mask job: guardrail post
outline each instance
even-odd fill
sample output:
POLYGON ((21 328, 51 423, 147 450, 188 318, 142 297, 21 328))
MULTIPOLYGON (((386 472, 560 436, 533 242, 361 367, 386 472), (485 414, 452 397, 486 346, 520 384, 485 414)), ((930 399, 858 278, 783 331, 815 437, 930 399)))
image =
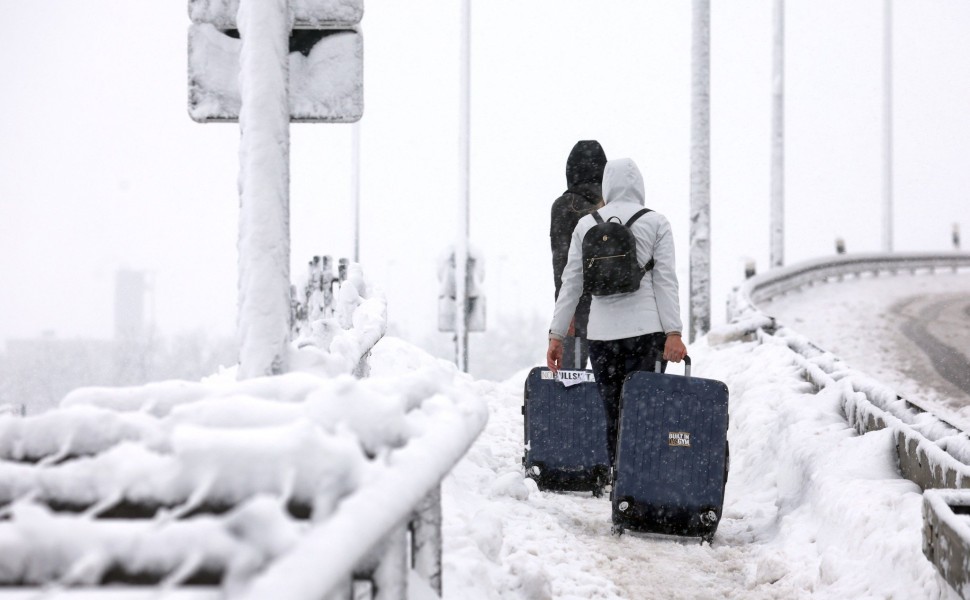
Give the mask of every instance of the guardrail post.
POLYGON ((748 260, 745 265, 745 278, 748 279, 756 275, 756 263, 752 260, 748 260))
POLYGON ((348 579, 345 585, 342 586, 326 595, 325 600, 354 600, 354 582, 352 579, 348 579))
POLYGON ((959 223, 954 223, 952 229, 952 242, 954 250, 960 250, 960 228, 959 223))
POLYGON ((933 564, 950 586, 964 598, 970 598, 970 532, 970 528, 964 520, 956 517, 970 514, 970 495, 965 491, 937 490, 929 490, 924 494, 923 509, 923 552, 927 559, 933 564))
POLYGON ((845 242, 843 238, 839 237, 835 241, 835 245, 837 254, 845 254, 846 252, 845 242))
POLYGON ((408 577, 407 552, 407 526, 402 526, 389 534, 384 551, 379 563, 375 569, 372 578, 374 590, 373 600, 407 600, 407 581, 408 577))
POLYGON ((425 579, 438 596, 442 597, 442 530, 441 489, 439 484, 417 507, 411 525, 411 538, 412 568, 425 579))

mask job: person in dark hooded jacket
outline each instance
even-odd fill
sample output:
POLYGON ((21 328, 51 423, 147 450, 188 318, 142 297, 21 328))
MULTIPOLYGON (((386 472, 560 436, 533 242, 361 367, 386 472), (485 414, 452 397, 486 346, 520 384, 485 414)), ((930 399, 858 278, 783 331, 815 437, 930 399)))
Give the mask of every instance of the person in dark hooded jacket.
MULTIPOLYGON (((575 144, 567 160, 566 169, 567 189, 551 206, 550 237, 555 288, 555 297, 558 298, 562 283, 562 274, 566 265, 572 234, 579 220, 602 204, 602 180, 607 158, 601 145, 596 140, 582 140, 575 144)), ((585 369, 589 354, 586 332, 592 296, 584 293, 577 306, 570 334, 563 341, 563 369, 585 369)))

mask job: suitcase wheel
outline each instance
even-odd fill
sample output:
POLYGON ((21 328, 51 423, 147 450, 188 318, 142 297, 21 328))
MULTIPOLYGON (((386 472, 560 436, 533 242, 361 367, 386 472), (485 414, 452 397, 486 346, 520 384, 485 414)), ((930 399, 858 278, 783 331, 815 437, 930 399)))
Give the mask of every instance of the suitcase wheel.
POLYGON ((607 487, 611 487, 610 474, 608 467, 596 467, 594 470, 594 475, 592 493, 592 497, 602 497, 607 487))
POLYGON ((622 526, 614 524, 611 528, 611 534, 614 536, 618 537, 622 536, 624 532, 624 528, 622 526))

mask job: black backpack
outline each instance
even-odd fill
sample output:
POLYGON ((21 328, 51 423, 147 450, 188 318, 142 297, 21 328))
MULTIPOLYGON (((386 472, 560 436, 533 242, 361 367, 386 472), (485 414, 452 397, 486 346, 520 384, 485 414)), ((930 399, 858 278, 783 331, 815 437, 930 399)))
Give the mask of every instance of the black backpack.
POLYGON ((601 296, 633 292, 639 289, 641 278, 654 267, 653 257, 642 268, 638 263, 636 249, 636 240, 631 228, 635 221, 651 210, 643 209, 634 214, 624 225, 616 215, 604 221, 597 210, 591 213, 597 223, 585 234, 582 244, 584 291, 595 296, 601 296))

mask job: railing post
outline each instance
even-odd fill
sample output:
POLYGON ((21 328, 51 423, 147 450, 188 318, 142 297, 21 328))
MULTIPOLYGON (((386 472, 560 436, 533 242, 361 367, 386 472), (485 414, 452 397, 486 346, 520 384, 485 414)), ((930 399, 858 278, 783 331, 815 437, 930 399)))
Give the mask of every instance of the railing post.
POLYGON ((344 585, 327 594, 323 600, 354 600, 354 583, 352 579, 348 579, 344 585))
POLYGON ((389 534, 383 554, 373 574, 374 600, 407 600, 407 582, 408 576, 407 553, 407 526, 402 526, 389 534))
POLYGON ((440 484, 416 507, 415 514, 411 523, 411 538, 412 568, 427 581, 430 587, 441 597, 442 593, 442 530, 441 489, 440 484))

